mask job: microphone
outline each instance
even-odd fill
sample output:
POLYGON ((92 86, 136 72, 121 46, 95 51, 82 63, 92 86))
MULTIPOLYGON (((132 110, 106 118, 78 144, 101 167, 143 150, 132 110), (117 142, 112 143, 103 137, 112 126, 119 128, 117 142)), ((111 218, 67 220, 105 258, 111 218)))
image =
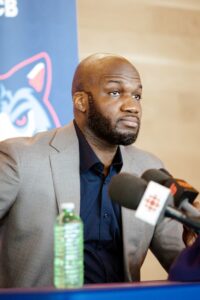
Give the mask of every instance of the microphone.
POLYGON ((112 200, 125 207, 130 209, 135 210, 138 206, 142 197, 147 186, 147 182, 143 179, 131 174, 123 172, 120 173, 112 177, 110 183, 108 187, 108 192, 112 200))
POLYGON ((181 179, 177 179, 172 177, 172 176, 169 172, 164 169, 150 169, 146 171, 145 171, 141 177, 147 181, 148 182, 152 180, 166 187, 170 188, 172 194, 174 198, 174 203, 175 207, 179 208, 187 213, 192 216, 196 216, 200 217, 200 211, 198 211, 195 207, 191 205, 199 193, 198 192, 198 191, 185 181, 181 179))
POLYGON ((200 232, 200 218, 194 217, 195 218, 189 217, 177 209, 176 209, 169 205, 173 203, 173 198, 171 194, 171 190, 157 183, 152 181, 148 183, 143 179, 137 176, 126 173, 120 173, 117 175, 113 176, 110 182, 108 189, 109 194, 111 199, 115 202, 125 207, 136 211, 135 216, 140 219, 154 226, 164 218, 164 216, 174 219, 191 228, 198 233, 200 232))

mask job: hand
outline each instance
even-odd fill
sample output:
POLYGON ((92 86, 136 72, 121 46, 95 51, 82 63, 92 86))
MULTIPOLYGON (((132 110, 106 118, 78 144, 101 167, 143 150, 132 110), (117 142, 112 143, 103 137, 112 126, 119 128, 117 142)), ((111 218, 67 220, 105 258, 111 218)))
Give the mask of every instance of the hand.
MULTIPOLYGON (((198 235, 197 233, 196 233, 192 230, 186 226, 184 224, 183 239, 183 240, 186 246, 191 246, 195 241, 198 235)), ((193 203, 193 205, 196 209, 200 211, 200 202, 199 200, 195 200, 193 203)))

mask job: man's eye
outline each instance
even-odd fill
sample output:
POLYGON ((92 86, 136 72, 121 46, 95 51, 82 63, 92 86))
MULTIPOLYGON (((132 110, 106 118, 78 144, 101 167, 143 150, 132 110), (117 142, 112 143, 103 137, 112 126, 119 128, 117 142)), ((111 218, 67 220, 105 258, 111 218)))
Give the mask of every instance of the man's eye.
POLYGON ((134 97, 133 98, 137 100, 141 100, 141 95, 137 94, 132 96, 134 97))
POLYGON ((114 92, 109 92, 110 95, 114 97, 116 97, 120 95, 120 92, 118 91, 112 91, 114 92))

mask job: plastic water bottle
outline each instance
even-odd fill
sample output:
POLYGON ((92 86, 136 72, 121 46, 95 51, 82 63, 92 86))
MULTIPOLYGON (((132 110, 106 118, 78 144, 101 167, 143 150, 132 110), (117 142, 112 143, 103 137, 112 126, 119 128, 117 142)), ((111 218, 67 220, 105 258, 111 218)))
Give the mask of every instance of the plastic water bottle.
POLYGON ((54 229, 54 286, 57 288, 79 288, 83 286, 84 271, 83 267, 84 263, 83 252, 83 225, 82 221, 79 216, 76 215, 74 210, 75 206, 74 203, 61 203, 61 214, 57 217, 54 229))

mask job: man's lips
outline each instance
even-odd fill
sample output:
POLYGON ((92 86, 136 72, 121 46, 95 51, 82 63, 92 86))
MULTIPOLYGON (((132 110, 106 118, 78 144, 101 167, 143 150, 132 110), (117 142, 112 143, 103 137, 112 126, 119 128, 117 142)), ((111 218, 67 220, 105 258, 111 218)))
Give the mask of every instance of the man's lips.
POLYGON ((135 128, 139 126, 139 119, 137 117, 127 116, 122 118, 121 118, 117 121, 128 127, 131 127, 135 128))

